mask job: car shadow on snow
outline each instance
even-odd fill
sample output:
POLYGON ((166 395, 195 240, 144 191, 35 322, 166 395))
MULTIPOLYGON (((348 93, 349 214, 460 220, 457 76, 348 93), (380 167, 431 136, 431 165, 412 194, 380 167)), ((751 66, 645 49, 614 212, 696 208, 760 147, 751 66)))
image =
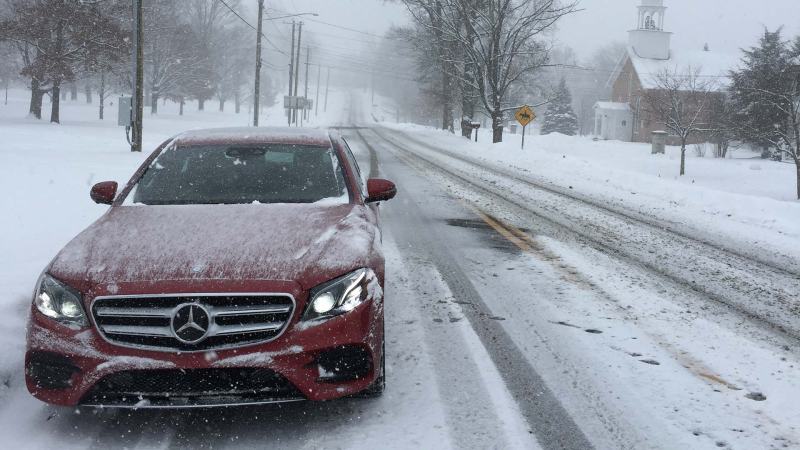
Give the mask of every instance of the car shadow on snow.
POLYGON ((216 448, 229 446, 260 447, 294 447, 312 444, 328 446, 334 436, 347 436, 351 433, 340 430, 344 428, 351 430, 366 417, 370 417, 370 411, 377 407, 379 400, 350 399, 326 402, 302 402, 273 405, 182 410, 144 410, 46 408, 48 427, 54 441, 64 443, 67 448, 73 443, 84 447, 102 449, 114 448, 157 447, 180 448, 216 448))

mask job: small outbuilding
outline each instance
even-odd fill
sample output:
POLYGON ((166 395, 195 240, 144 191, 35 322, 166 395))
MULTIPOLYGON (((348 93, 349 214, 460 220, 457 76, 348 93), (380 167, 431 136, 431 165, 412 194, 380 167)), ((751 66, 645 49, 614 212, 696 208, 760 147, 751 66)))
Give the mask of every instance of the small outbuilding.
POLYGON ((594 134, 604 140, 612 140, 631 141, 632 112, 629 104, 622 102, 598 102, 595 106, 595 127, 594 134))

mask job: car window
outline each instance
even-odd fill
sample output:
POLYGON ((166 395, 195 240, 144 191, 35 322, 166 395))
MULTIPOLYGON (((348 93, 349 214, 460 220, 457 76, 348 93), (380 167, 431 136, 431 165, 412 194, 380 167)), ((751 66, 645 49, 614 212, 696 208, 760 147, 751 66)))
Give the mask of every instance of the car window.
POLYGON ((347 203, 349 197, 340 162, 334 151, 329 147, 275 144, 257 146, 217 145, 175 146, 169 148, 159 155, 136 184, 127 203, 155 205, 190 204, 292 203, 312 203, 327 199, 341 199, 347 203))
POLYGON ((360 191, 363 195, 365 199, 368 195, 366 188, 366 180, 362 174, 359 166, 356 159, 353 154, 347 142, 343 140, 344 144, 345 152, 347 158, 350 164, 355 170, 357 180, 356 181, 360 191))

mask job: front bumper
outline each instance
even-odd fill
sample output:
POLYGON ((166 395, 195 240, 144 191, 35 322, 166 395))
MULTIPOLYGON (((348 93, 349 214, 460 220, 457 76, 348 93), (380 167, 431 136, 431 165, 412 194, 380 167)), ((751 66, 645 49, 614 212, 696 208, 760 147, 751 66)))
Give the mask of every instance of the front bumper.
POLYGON ((200 407, 271 403, 300 400, 330 400, 356 394, 366 389, 377 380, 383 348, 383 297, 369 299, 350 312, 313 326, 299 320, 303 307, 298 306, 285 333, 272 342, 222 350, 197 352, 168 352, 123 347, 105 341, 95 327, 81 330, 72 330, 43 316, 33 309, 28 329, 28 344, 26 356, 26 385, 33 396, 47 403, 66 406, 169 407, 200 407))

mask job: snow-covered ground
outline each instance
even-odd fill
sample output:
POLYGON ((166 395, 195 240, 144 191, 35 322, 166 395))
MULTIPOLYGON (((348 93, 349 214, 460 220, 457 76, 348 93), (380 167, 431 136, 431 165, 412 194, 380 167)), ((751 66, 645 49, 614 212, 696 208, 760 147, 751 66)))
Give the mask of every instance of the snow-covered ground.
MULTIPOLYGON (((302 404, 277 407, 181 412, 117 411, 93 412, 49 407, 30 396, 24 386, 23 369, 25 327, 33 286, 41 270, 65 243, 107 210, 88 199, 91 184, 105 180, 125 182, 143 160, 161 141, 188 129, 247 125, 252 118, 245 109, 241 114, 214 112, 211 101, 205 113, 188 104, 184 117, 177 114, 177 104, 160 105, 159 115, 145 117, 144 153, 131 154, 122 129, 116 126, 115 108, 108 106, 106 121, 96 120, 96 105, 67 101, 62 103, 62 123, 58 125, 27 118, 27 93, 23 90, 12 90, 8 106, 0 105, 0 189, 7 194, 0 197, 0 253, 0 288, 5 293, 0 306, 0 431, 4 432, 3 445, 15 448, 213 448, 219 447, 340 448, 460 448, 469 447, 537 448, 494 367, 483 362, 489 359, 466 321, 445 330, 427 319, 417 304, 393 302, 387 308, 389 390, 379 401, 347 400, 316 405, 302 404), (471 395, 449 403, 443 397, 465 389, 450 382, 451 374, 475 369, 481 370, 463 379, 470 382, 471 395), (469 434, 476 417, 484 421, 477 434, 469 434)), ((391 237, 385 239, 387 262, 393 274, 387 282, 387 297, 412 298, 419 286, 408 283, 412 269, 418 283, 422 272, 430 297, 453 298, 438 278, 415 267, 406 268, 391 237)), ((333 125, 350 121, 349 95, 333 90, 327 112, 306 122, 310 126, 333 125)), ((262 125, 284 125, 283 110, 277 105, 264 111, 262 125)))
POLYGON ((452 149, 461 154, 505 168, 509 168, 535 180, 585 196, 605 204, 655 217, 669 226, 684 228, 711 241, 738 248, 750 253, 759 253, 775 260, 778 265, 800 260, 800 201, 796 200, 796 170, 793 164, 763 160, 748 151, 734 151, 731 158, 723 159, 697 156, 691 147, 687 152, 687 176, 678 177, 680 148, 668 147, 665 155, 651 155, 649 144, 627 143, 615 141, 595 141, 588 137, 571 137, 557 134, 544 136, 526 136, 526 149, 521 150, 521 135, 505 134, 503 143, 493 145, 486 129, 481 133, 478 144, 443 131, 415 125, 383 122, 384 127, 411 132, 419 140, 452 149))
MULTIPOLYGON (((446 250, 468 270, 495 315, 506 318, 505 327, 589 436, 612 435, 611 441, 598 446, 641 448, 788 448, 798 445, 798 412, 790 398, 799 398, 797 343, 748 316, 723 305, 740 296, 744 310, 773 303, 763 288, 778 279, 777 275, 736 272, 734 259, 714 260, 708 250, 684 240, 639 235, 646 229, 635 223, 605 223, 606 217, 593 207, 513 182, 485 169, 492 162, 487 158, 477 165, 467 164, 435 149, 459 153, 471 151, 462 139, 403 125, 401 134, 381 131, 371 140, 384 160, 390 153, 416 169, 428 180, 478 210, 518 227, 516 233, 504 231, 524 254, 497 265, 480 245, 452 246, 446 250), (746 283, 750 275, 757 275, 750 287, 726 286, 715 298, 704 293, 725 282, 746 283), (641 262, 650 259, 665 270, 659 273, 641 262), (444 169, 462 173, 468 182, 443 173, 444 169), (586 243, 586 238, 604 241, 609 248, 586 243), (423 156, 434 164, 414 159, 412 155, 423 156), (474 188, 473 184, 488 186, 488 191, 474 188), (513 199, 520 208, 502 198, 513 199)), ((783 277, 776 287, 791 303, 796 305, 797 277, 783 277)), ((452 217, 439 210, 438 195, 416 193, 415 197, 430 198, 431 217, 452 217)), ((778 312, 786 323, 799 324, 791 306, 778 312)), ((472 222, 467 228, 481 228, 472 222)))
MULTIPOLYGON (((26 118, 27 92, 14 90, 9 105, 0 107, 0 221, 0 287, 5 294, 0 310, 0 425, 5 445, 17 448, 184 448, 272 446, 282 448, 514 448, 557 447, 529 417, 514 387, 535 378, 531 373, 503 371, 524 359, 564 409, 535 411, 547 420, 573 420, 597 448, 786 448, 799 445, 800 358, 795 341, 709 299, 692 288, 654 275, 650 269, 573 239, 570 230, 540 222, 426 168, 408 164, 403 153, 369 130, 343 130, 364 168, 376 157, 379 174, 399 182, 399 198, 383 207, 387 269, 388 390, 382 398, 238 410, 188 412, 75 412, 42 404, 27 394, 23 381, 24 327, 34 282, 44 266, 67 241, 106 210, 88 199, 90 185, 106 179, 124 182, 157 144, 186 129, 248 125, 251 115, 216 112, 212 101, 204 113, 189 105, 181 118, 171 102, 161 107, 159 116, 145 116, 145 153, 131 155, 112 106, 104 123, 96 119, 96 106, 67 101, 63 105, 61 126, 26 118), (476 215, 476 208, 519 228, 526 238, 498 233, 476 215), (502 331, 511 342, 507 352, 493 348, 487 330, 502 331), (464 285, 472 284, 474 298, 465 299, 464 285)), ((800 251, 800 204, 793 199, 793 166, 748 158, 746 153, 723 161, 690 155, 688 177, 676 178, 678 161, 673 147, 666 156, 651 156, 647 146, 558 136, 528 137, 528 150, 519 150, 519 136, 506 136, 505 144, 470 143, 440 131, 409 125, 392 126, 409 151, 430 156, 456 170, 471 170, 475 180, 547 205, 553 195, 522 192, 525 187, 460 161, 451 161, 422 144, 449 150, 619 208, 634 211, 716 242, 797 262, 800 251)), ((327 112, 307 122, 310 126, 354 125, 370 107, 356 95, 334 91, 327 112)), ((648 258, 646 237, 656 234, 633 227, 608 236, 648 258)), ((596 211, 573 202, 560 207, 578 224, 597 225, 596 211)), ((284 125, 283 109, 278 105, 263 111, 262 125, 284 125)), ((696 247, 686 246, 687 259, 696 247)))

